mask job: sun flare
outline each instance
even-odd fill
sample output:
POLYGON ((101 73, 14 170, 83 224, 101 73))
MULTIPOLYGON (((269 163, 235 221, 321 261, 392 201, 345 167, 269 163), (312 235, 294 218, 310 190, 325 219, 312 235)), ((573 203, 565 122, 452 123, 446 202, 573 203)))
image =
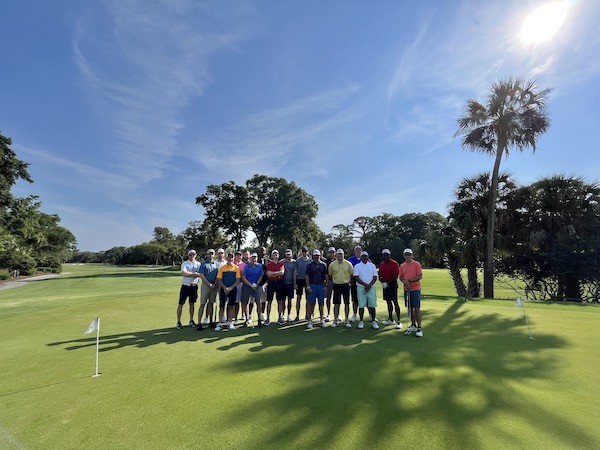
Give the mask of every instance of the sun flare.
POLYGON ((570 6, 570 1, 565 0, 548 3, 539 7, 529 14, 525 20, 521 29, 520 36, 524 42, 532 44, 549 40, 557 33, 565 19, 568 10, 570 6))

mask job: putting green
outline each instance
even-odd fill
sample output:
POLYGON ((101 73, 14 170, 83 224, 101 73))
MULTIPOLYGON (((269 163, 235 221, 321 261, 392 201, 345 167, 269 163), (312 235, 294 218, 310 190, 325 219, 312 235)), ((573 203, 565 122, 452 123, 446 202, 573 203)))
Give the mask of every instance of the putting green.
MULTIPOLYGON (((66 265, 64 276, 0 292, 0 448, 196 448, 201 447, 282 448, 347 448, 416 446, 438 448, 600 448, 600 432, 595 420, 600 414, 600 394, 595 380, 600 368, 597 348, 599 309, 594 305, 525 304, 535 339, 530 341, 521 310, 508 300, 461 300, 452 295, 452 284, 445 270, 426 270, 423 282, 424 338, 420 339, 386 326, 379 330, 334 328, 307 330, 305 326, 270 327, 220 332, 174 328, 176 302, 180 278, 176 270, 66 265), (82 335, 95 316, 101 316, 100 378, 92 378, 95 361, 95 335, 82 335)), ((386 319, 385 307, 379 300, 379 322, 386 319)), ((182 319, 188 320, 187 305, 182 319)))

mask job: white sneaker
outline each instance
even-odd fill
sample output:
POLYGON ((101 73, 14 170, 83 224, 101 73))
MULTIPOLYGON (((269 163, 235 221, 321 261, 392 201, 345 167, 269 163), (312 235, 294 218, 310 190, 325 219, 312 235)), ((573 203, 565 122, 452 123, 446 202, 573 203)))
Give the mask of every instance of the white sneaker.
POLYGON ((323 328, 327 327, 326 323, 327 322, 322 320, 321 323, 321 327, 323 328))
POLYGON ((217 324, 215 328, 216 333, 217 332, 220 332, 222 328, 221 325, 222 324, 217 324))
POLYGON ((403 327, 401 322, 399 322, 397 323, 395 328, 399 330, 403 329, 401 328, 403 327))
POLYGON ((229 330, 235 330, 235 327, 233 323, 229 323, 229 330))
POLYGON ((208 325, 209 321, 207 317, 205 317, 202 322, 203 325, 208 325))
POLYGON ((330 315, 327 315, 325 318, 325 322, 330 322, 331 320, 330 315))
POLYGON ((338 321, 334 320, 331 325, 331 327, 337 327, 337 322, 338 321))
POLYGON ((307 324, 307 328, 310 329, 314 328, 313 327, 313 325, 312 321, 309 320, 307 324))
POLYGON ((411 334, 413 330, 412 331, 412 326, 408 326, 405 331, 404 334, 407 335, 411 335, 411 334))
POLYGON ((357 319, 356 313, 355 315, 354 313, 350 320, 351 322, 355 322, 357 319))
POLYGON ((246 326, 249 327, 253 326, 252 320, 249 320, 246 322, 246 326))
POLYGON ((361 319, 361 321, 359 321, 358 325, 358 329, 363 329, 364 327, 364 323, 361 319))
POLYGON ((378 323, 377 321, 373 321, 372 324, 372 328, 377 330, 378 329, 380 328, 378 323))
POLYGON ((345 327, 347 328, 351 328, 352 326, 350 322, 348 321, 345 322, 345 327))
POLYGON ((416 333, 416 337, 423 337, 423 331, 420 329, 418 329, 416 333))
POLYGON ((387 320, 381 323, 385 326, 390 325, 396 324, 395 323, 395 321, 391 320, 387 319, 389 320, 387 320))

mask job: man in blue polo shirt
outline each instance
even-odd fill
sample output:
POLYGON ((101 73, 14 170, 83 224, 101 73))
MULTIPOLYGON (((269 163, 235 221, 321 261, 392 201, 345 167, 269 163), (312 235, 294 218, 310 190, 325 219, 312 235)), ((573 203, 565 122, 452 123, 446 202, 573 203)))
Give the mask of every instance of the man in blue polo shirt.
POLYGON ((260 308, 262 292, 263 291, 262 287, 258 285, 263 275, 263 265, 258 263, 258 257, 257 253, 253 253, 250 257, 249 261, 245 266, 242 273, 242 287, 241 302, 243 306, 246 318, 245 326, 252 326, 251 314, 249 308, 249 302, 251 297, 252 297, 257 306, 258 326, 262 327, 261 312, 261 308, 260 308))

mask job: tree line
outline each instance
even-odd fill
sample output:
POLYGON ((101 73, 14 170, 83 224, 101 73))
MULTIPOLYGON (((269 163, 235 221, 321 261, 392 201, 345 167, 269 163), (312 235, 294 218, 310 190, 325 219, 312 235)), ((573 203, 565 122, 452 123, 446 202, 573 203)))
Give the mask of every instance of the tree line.
POLYGON ((60 272, 62 264, 76 248, 76 240, 74 235, 67 229, 61 226, 59 216, 55 214, 48 214, 40 211, 41 203, 38 196, 33 195, 22 198, 13 195, 12 188, 18 180, 33 182, 28 170, 28 163, 19 159, 11 147, 13 141, 0 133, 0 279, 5 279, 9 277, 9 273, 17 272, 24 275, 30 275, 37 271, 60 272))

